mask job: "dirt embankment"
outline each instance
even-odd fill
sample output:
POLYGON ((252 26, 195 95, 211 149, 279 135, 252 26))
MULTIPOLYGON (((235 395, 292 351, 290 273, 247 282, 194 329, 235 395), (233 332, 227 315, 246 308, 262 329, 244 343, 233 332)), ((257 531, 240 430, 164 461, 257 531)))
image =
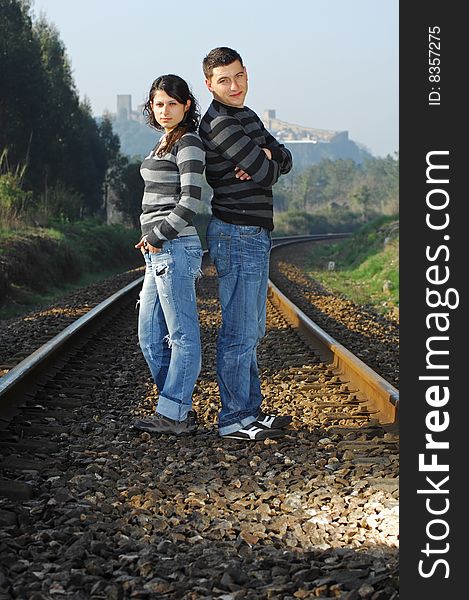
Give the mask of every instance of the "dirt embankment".
POLYGON ((0 305, 6 303, 19 289, 27 293, 43 294, 67 284, 77 282, 87 273, 107 271, 122 267, 123 271, 142 265, 141 256, 129 241, 116 239, 111 236, 106 240, 82 240, 76 239, 66 241, 38 233, 22 237, 12 237, 1 242, 0 249, 0 305))

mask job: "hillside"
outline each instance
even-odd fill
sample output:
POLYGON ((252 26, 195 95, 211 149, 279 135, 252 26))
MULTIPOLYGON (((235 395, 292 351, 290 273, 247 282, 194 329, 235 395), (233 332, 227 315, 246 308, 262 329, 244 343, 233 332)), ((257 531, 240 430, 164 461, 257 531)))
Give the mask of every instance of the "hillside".
POLYGON ((318 245, 305 259, 305 271, 314 279, 320 282, 335 294, 339 293, 362 305, 372 305, 379 312, 398 315, 399 299, 399 221, 394 217, 382 217, 364 226, 349 238, 338 243, 318 245))

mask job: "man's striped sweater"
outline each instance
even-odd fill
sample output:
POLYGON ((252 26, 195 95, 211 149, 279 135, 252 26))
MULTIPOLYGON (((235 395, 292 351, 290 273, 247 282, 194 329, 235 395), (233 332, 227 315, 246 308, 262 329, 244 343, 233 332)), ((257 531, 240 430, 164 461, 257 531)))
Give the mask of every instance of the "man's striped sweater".
POLYGON ((257 114, 247 107, 238 108, 227 106, 214 99, 201 121, 199 132, 206 150, 206 180, 213 189, 212 204, 212 211, 215 216, 226 222, 241 225, 258 225, 273 230, 273 210, 272 187, 281 175, 289 172, 292 167, 292 156, 289 150, 275 139, 265 128, 257 114), (236 165, 252 176, 250 180, 242 181, 234 176, 236 165), (262 148, 268 148, 272 154, 272 160, 268 159, 262 148))
POLYGON ((196 235, 198 230, 192 225, 194 216, 200 209, 202 177, 205 166, 205 151, 200 137, 195 133, 185 133, 175 144, 169 153, 159 157, 155 153, 154 149, 142 163, 140 171, 145 183, 140 220, 142 232, 152 246, 161 247, 164 241, 179 236, 196 235))

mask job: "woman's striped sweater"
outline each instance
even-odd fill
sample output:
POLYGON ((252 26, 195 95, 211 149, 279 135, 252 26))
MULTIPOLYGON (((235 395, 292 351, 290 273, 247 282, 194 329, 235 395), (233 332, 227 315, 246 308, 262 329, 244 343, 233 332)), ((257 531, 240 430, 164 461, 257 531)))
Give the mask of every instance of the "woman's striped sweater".
POLYGON ((190 132, 185 134, 178 140, 169 153, 161 157, 156 156, 154 149, 142 163, 140 171, 145 184, 142 202, 142 212, 140 218, 142 235, 146 235, 149 243, 156 247, 161 247, 164 241, 180 236, 194 235, 198 233, 193 225, 194 215, 200 210, 202 178, 205 165, 205 151, 200 137, 196 133, 190 132))

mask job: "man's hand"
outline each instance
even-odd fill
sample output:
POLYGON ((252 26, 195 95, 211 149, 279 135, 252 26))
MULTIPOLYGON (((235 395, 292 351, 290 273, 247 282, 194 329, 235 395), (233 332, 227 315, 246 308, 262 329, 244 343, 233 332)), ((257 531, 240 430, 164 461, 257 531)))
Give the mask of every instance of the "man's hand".
MULTIPOLYGON (((252 179, 250 175, 242 169, 236 165, 235 170, 235 177, 241 180, 242 181, 250 180, 252 179)), ((269 160, 272 160, 272 154, 269 148, 262 148, 266 155, 269 160)))
POLYGON ((136 245, 135 243, 135 248, 140 249, 143 255, 147 252, 156 253, 161 252, 161 248, 155 247, 150 244, 145 238, 142 238, 136 245))
POLYGON ((237 165, 235 168, 235 177, 241 180, 242 181, 251 180, 251 176, 246 172, 239 167, 237 165))

